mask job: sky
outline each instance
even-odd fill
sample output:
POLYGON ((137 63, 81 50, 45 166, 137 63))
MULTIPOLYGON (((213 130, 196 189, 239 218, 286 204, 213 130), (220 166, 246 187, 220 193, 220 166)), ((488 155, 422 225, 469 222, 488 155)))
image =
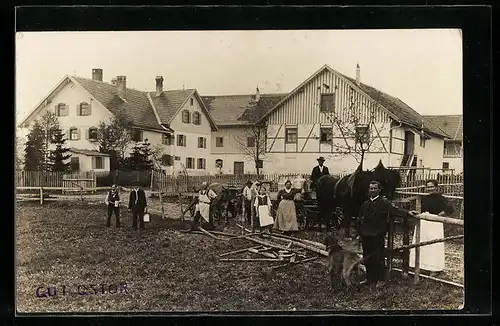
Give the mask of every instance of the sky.
POLYGON ((16 118, 21 119, 30 113, 65 75, 74 75, 91 79, 93 68, 103 68, 103 79, 108 82, 119 74, 127 77, 127 87, 146 91, 155 89, 155 76, 160 75, 164 77, 164 89, 196 88, 201 95, 253 94, 258 86, 261 93, 290 92, 325 64, 338 71, 354 78, 356 74, 356 63, 360 64, 360 80, 365 83, 401 99, 422 115, 449 114, 462 114, 462 43, 460 30, 421 29, 417 30, 301 30, 257 31, 174 31, 100 32, 42 32, 16 33, 16 118))

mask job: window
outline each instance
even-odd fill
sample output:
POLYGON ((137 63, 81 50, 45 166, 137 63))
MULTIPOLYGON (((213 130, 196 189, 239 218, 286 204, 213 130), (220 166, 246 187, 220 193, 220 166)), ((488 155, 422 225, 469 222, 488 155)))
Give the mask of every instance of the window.
POLYGON ((255 137, 247 137, 247 147, 255 147, 255 137))
POLYGON ((87 116, 91 114, 91 111, 90 104, 86 102, 81 102, 77 107, 77 115, 80 116, 87 116))
POLYGON ((92 168, 95 169, 104 169, 104 158, 102 157, 92 157, 92 168))
POLYGON ((197 164, 197 168, 200 169, 206 169, 206 159, 204 158, 198 158, 197 164))
POLYGON ((163 154, 161 158, 161 164, 165 166, 172 166, 173 164, 173 156, 167 154, 163 154))
POLYGON ((443 162, 442 165, 442 169, 444 170, 448 170, 449 168, 449 162, 443 162))
POLYGON ((194 102, 193 98, 191 98, 190 101, 190 105, 193 106, 194 102))
POLYGON ((142 130, 137 129, 133 129, 131 133, 131 139, 136 142, 144 140, 143 139, 143 134, 142 130))
POLYGON ((175 156, 175 160, 178 161, 182 160, 181 159, 179 156, 175 156))
POLYGON ((186 159, 186 169, 194 169, 195 167, 194 158, 188 157, 186 159))
POLYGON ((221 159, 217 159, 215 162, 216 169, 217 168, 222 168, 223 166, 223 160, 221 159))
POLYGON ((202 124, 201 123, 201 116, 199 112, 193 112, 193 124, 198 125, 202 124))
POLYGON ((444 144, 444 156, 447 157, 460 157, 462 153, 462 146, 460 141, 445 141, 444 144))
POLYGON ((173 136, 170 134, 162 134, 162 143, 163 145, 167 145, 169 146, 173 144, 173 136))
POLYGON ((285 133, 285 142, 288 143, 296 143, 297 141, 297 128, 295 127, 291 128, 286 128, 285 133))
POLYGON ((187 141, 186 136, 184 135, 177 135, 177 146, 186 147, 187 141))
POLYGON ((333 134, 332 129, 332 127, 321 127, 320 130, 320 142, 323 143, 331 143, 332 141, 333 134))
POLYGON ((79 171, 79 157, 71 157, 70 160, 70 165, 71 171, 75 171, 73 172, 79 171))
POLYGON ((182 113, 182 122, 184 123, 188 123, 192 122, 190 121, 191 116, 189 111, 187 110, 183 110, 182 113))
POLYGON ((64 103, 60 103, 56 105, 55 114, 58 116, 68 116, 69 111, 68 106, 64 103))
POLYGON ((98 129, 94 127, 92 127, 88 129, 88 139, 91 141, 97 141, 98 139, 98 129))
POLYGON ((216 137, 216 147, 223 147, 223 137, 216 137))
POLYGON ((333 93, 331 94, 321 94, 321 107, 320 111, 323 112, 333 112, 335 108, 335 94, 333 93))
POLYGON ((367 125, 363 125, 365 126, 356 126, 356 142, 366 144, 369 142, 370 138, 369 126, 367 125))
POLYGON ((420 147, 424 147, 425 148, 426 139, 425 136, 421 135, 420 136, 420 147))
POLYGON ((72 140, 79 140, 80 138, 80 133, 78 129, 74 127, 69 129, 69 139, 72 140))
POLYGON ((202 137, 198 137, 198 148, 206 148, 206 138, 202 137))

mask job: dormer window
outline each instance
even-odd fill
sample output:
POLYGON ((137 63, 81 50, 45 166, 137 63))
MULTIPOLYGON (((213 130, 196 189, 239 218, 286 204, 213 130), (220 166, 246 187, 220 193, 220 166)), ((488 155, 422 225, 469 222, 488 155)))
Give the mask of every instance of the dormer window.
POLYGON ((199 112, 193 112, 193 120, 192 118, 193 124, 198 125, 202 124, 201 123, 201 116, 199 112))
POLYGON ((87 116, 91 114, 91 109, 90 104, 86 102, 81 102, 77 107, 77 115, 80 116, 87 116))
POLYGON ((184 110, 183 112, 182 110, 182 122, 185 123, 190 123, 191 121, 191 116, 189 111, 188 110, 184 110))
POLYGON ((68 116, 69 111, 68 106, 64 103, 60 103, 55 106, 55 114, 58 116, 68 116))

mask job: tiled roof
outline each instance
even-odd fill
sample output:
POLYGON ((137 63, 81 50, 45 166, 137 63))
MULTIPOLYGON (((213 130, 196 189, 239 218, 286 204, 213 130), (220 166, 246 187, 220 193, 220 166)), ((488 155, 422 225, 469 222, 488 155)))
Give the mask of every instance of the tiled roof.
POLYGON ((89 156, 104 156, 108 157, 111 155, 103 153, 102 153, 96 150, 79 149, 75 148, 69 148, 69 151, 74 153, 81 154, 89 156))
POLYGON ((259 102, 255 103, 255 95, 235 95, 213 96, 201 96, 211 115, 217 124, 246 124, 250 122, 255 122, 259 116, 261 116, 271 109, 278 102, 288 94, 261 94, 259 102))
POLYGON ((423 117, 446 132, 450 137, 450 138, 462 141, 463 139, 463 115, 427 115, 423 117))
MULTIPOLYGON (((376 89, 371 86, 361 83, 360 82, 359 88, 373 99, 378 102, 384 107, 401 120, 401 122, 417 129, 420 130, 423 122, 425 132, 440 136, 449 137, 448 134, 430 121, 425 118, 405 103, 399 99, 376 89)), ((347 76, 343 75, 343 76, 353 83, 356 83, 356 80, 347 76)))
POLYGON ((96 81, 89 79, 78 77, 72 77, 94 97, 103 105, 114 114, 123 113, 126 118, 132 122, 135 126, 155 129, 160 130, 164 130, 159 124, 147 97, 147 93, 142 91, 128 88, 126 90, 125 101, 118 96, 117 93, 116 86, 108 83, 96 81))
POLYGON ((171 119, 175 114, 179 108, 185 101, 195 90, 193 89, 189 89, 185 90, 175 90, 163 91, 160 96, 155 96, 155 92, 148 92, 153 102, 159 116, 160 120, 162 124, 168 124, 171 119))

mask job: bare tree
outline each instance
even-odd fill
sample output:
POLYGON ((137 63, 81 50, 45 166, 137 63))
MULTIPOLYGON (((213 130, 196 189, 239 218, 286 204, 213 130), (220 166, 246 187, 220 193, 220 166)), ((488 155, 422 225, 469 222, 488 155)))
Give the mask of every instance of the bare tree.
POLYGON ((378 120, 380 108, 378 102, 381 92, 379 92, 377 101, 370 101, 366 104, 354 99, 354 90, 351 89, 350 97, 348 106, 340 110, 331 109, 327 112, 323 112, 332 124, 332 131, 329 137, 328 141, 332 147, 332 151, 334 155, 351 155, 359 164, 361 170, 363 167, 363 163, 366 153, 372 151, 382 151, 389 152, 384 143, 384 139, 381 135, 386 129, 385 123, 378 120))
POLYGON ((16 136, 15 142, 16 148, 15 147, 16 155, 16 170, 22 170, 23 168, 24 160, 23 155, 24 157, 24 145, 26 141, 26 140, 19 136, 16 136))
POLYGON ((50 146, 52 143, 54 134, 59 131, 60 128, 58 118, 56 114, 50 111, 45 111, 45 113, 41 116, 40 121, 40 125, 44 133, 43 147, 41 150, 43 154, 44 158, 43 160, 44 170, 49 170, 49 164, 50 146))
POLYGON ((163 147, 161 144, 157 144, 151 148, 150 154, 150 158, 153 164, 153 169, 159 171, 161 171, 162 163, 162 159, 164 154, 163 147))
POLYGON ((266 145, 268 136, 268 132, 265 123, 260 122, 261 118, 264 114, 266 109, 264 104, 260 101, 253 101, 243 116, 246 120, 251 122, 248 126, 247 125, 241 135, 235 136, 235 140, 239 148, 243 154, 252 160, 255 164, 257 176, 260 176, 260 172, 262 168, 263 161, 266 151, 266 145))

